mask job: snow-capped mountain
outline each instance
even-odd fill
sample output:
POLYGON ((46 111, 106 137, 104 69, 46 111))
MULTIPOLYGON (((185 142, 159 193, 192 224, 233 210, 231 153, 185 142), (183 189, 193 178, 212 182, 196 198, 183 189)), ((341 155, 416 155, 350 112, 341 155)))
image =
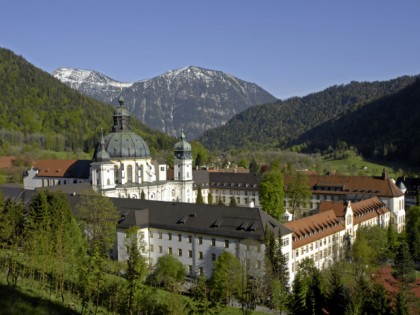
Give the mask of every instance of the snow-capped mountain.
POLYGON ((89 96, 108 103, 112 103, 115 98, 115 95, 118 95, 122 89, 130 87, 135 82, 128 83, 120 82, 112 79, 96 71, 63 67, 56 70, 52 73, 53 76, 72 88, 77 90, 89 96))
POLYGON ((176 136, 182 128, 188 139, 197 138, 206 130, 220 126, 236 114, 251 106, 276 101, 273 96, 254 83, 246 82, 224 72, 205 69, 193 66, 169 71, 155 78, 128 83, 119 82, 99 73, 94 71, 66 68, 61 68, 53 72, 54 76, 71 87, 87 95, 102 101, 116 105, 118 97, 122 93, 127 109, 142 122, 153 128, 176 136))

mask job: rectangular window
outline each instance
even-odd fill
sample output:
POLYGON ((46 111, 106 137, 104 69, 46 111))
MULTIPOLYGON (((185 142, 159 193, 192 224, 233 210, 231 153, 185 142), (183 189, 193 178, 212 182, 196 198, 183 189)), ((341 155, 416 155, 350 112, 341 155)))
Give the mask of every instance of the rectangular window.
POLYGON ((200 267, 199 269, 199 273, 200 275, 204 275, 204 271, 203 267, 200 267))
POLYGON ((152 243, 149 247, 149 251, 152 252, 154 252, 154 246, 152 243))
POLYGON ((149 232, 150 238, 153 238, 153 232, 151 231, 149 232))
POLYGON ((202 260, 203 258, 203 252, 199 252, 199 259, 202 260))
POLYGON ((178 249, 178 256, 182 256, 182 249, 178 249))
POLYGON ((178 234, 178 241, 181 242, 182 240, 182 235, 180 234, 178 234))
POLYGON ((212 246, 216 246, 216 239, 214 238, 212 238, 211 243, 212 246))
POLYGON ((158 246, 158 252, 161 253, 163 252, 162 246, 158 246))
POLYGON ((192 265, 189 265, 188 268, 188 272, 191 276, 193 272, 193 270, 192 265))
POLYGON ((198 244, 203 244, 203 239, 204 238, 200 237, 198 239, 198 244))
POLYGON ((191 258, 192 258, 192 250, 189 250, 188 253, 188 257, 191 258))
POLYGON ((168 233, 168 240, 172 240, 172 233, 168 233))
POLYGON ((225 245, 224 246, 225 248, 229 248, 229 240, 225 240, 225 245))
POLYGON ((215 261, 216 259, 216 254, 214 253, 212 253, 212 261, 215 261))
POLYGON ((169 247, 168 250, 168 254, 172 255, 172 247, 169 247))
POLYGON ((158 232, 158 238, 161 239, 162 239, 162 232, 158 232))
POLYGON ((188 237, 188 242, 191 243, 192 243, 192 237, 190 234, 188 237))

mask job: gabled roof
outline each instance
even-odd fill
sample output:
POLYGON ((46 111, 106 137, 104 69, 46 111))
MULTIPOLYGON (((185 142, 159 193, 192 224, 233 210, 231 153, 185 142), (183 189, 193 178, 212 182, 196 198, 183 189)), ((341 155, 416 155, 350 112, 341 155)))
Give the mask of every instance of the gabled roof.
POLYGON ((146 227, 158 229, 163 229, 184 232, 210 234, 217 236, 221 236, 237 238, 263 240, 266 226, 273 229, 276 232, 280 231, 282 235, 292 233, 281 224, 281 223, 257 208, 233 207, 210 205, 202 205, 187 203, 159 202, 158 201, 113 198, 111 199, 125 218, 120 221, 119 228, 125 228, 136 225, 142 228, 146 227))
MULTIPOLYGON (((356 202, 350 204, 353 211, 353 215, 354 219, 353 224, 358 224, 366 221, 388 212, 390 211, 381 200, 377 197, 374 197, 356 202)), ((321 213, 329 211, 334 211, 335 215, 340 219, 340 218, 344 219, 345 211, 347 206, 347 202, 321 201, 319 211, 321 213)))
POLYGON ((40 160, 34 163, 34 168, 39 170, 37 177, 50 177, 73 178, 78 178, 85 179, 89 178, 89 174, 91 161, 89 160, 62 160, 52 159, 50 160, 40 160))
POLYGON ((344 217, 346 207, 346 203, 342 201, 321 201, 319 207, 319 212, 325 212, 331 210, 333 210, 337 218, 344 217))
MULTIPOLYGON (((382 197, 399 197, 404 195, 392 180, 388 178, 384 179, 382 177, 362 176, 324 175, 308 175, 308 181, 313 193, 344 194, 351 194, 374 195, 382 197)), ((292 179, 291 176, 285 175, 284 177, 285 187, 287 187, 292 179)))
POLYGON ((360 201, 352 204, 351 205, 353 212, 354 220, 354 224, 358 224, 360 223, 376 217, 385 213, 389 212, 389 210, 381 200, 377 196, 369 199, 360 201))
POLYGON ((344 226, 336 216, 333 210, 329 210, 324 212, 293 221, 290 221, 284 224, 286 228, 287 228, 293 231, 293 237, 292 248, 295 249, 313 242, 338 232, 343 230, 346 228, 344 226))

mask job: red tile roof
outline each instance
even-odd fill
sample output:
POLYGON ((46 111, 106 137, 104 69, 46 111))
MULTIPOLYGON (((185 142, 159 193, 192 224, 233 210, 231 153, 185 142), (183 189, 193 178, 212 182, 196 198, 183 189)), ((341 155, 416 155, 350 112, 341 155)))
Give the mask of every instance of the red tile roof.
POLYGON ((66 172, 77 160, 40 160, 36 162, 35 161, 34 167, 38 169, 39 171, 37 175, 39 177, 63 177, 66 172))
POLYGON ((17 158, 14 156, 1 156, 0 159, 0 168, 10 168, 13 166, 12 162, 17 158))
POLYGON ((368 199, 351 204, 354 215, 354 224, 358 224, 360 223, 376 217, 390 211, 381 200, 377 197, 368 199))
MULTIPOLYGON (((376 195, 382 197, 399 197, 404 195, 401 191, 391 179, 383 179, 382 177, 360 176, 325 175, 308 175, 308 183, 314 194, 328 194, 332 195, 355 194, 376 195)), ((286 190, 292 179, 291 176, 285 175, 284 179, 286 190)))
POLYGON ((292 248, 295 249, 313 242, 343 230, 346 228, 344 226, 336 216, 333 210, 331 210, 293 221, 288 222, 283 225, 293 231, 293 237, 292 248))
POLYGON ((335 214, 338 218, 343 217, 344 217, 344 215, 346 207, 346 203, 342 201, 321 201, 319 207, 319 212, 325 212, 331 210, 333 210, 335 214))
POLYGON ((51 160, 40 160, 34 163, 34 167, 39 170, 37 177, 53 177, 76 178, 88 178, 89 174, 90 160, 61 160, 53 159, 51 160))
MULTIPOLYGON (((389 210, 381 200, 377 197, 373 197, 368 199, 352 203, 351 207, 353 211, 354 220, 354 224, 356 225, 362 222, 369 220, 385 213, 389 212, 389 210)), ((338 218, 344 218, 345 210, 348 204, 344 202, 321 201, 319 210, 320 212, 333 211, 338 218)))

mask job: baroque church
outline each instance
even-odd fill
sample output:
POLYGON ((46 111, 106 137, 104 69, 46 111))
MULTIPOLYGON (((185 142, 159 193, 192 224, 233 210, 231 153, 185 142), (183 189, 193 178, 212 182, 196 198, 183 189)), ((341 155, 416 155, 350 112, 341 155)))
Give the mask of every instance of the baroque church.
POLYGON ((124 105, 124 101, 121 95, 119 101, 119 106, 115 111, 113 117, 114 124, 111 133, 102 138, 95 150, 91 167, 92 188, 108 197, 142 199, 164 201, 193 202, 193 189, 191 145, 186 141, 183 133, 181 134, 180 141, 175 144, 174 151, 175 155, 174 166, 174 180, 167 180, 167 165, 152 161, 148 144, 138 135, 130 130, 130 116, 124 105))
MULTIPOLYGON (((192 160, 191 145, 185 140, 185 136, 182 132, 179 140, 174 147, 174 178, 169 180, 167 176, 167 165, 158 163, 152 159, 148 145, 142 138, 130 129, 130 115, 124 106, 124 99, 120 95, 119 106, 114 110, 112 131, 105 136, 101 134, 101 141, 97 145, 91 163, 85 163, 84 173, 79 166, 76 171, 80 174, 71 175, 72 170, 71 161, 60 161, 61 165, 54 166, 52 161, 44 161, 52 166, 35 167, 28 171, 24 179, 24 188, 29 189, 34 189, 38 187, 78 184, 82 182, 91 182, 93 190, 109 197, 118 198, 145 199, 149 200, 190 203, 195 202, 193 187, 192 160), (66 169, 66 174, 60 174, 60 169, 66 169)), ((80 161, 76 162, 80 165, 80 161)))

